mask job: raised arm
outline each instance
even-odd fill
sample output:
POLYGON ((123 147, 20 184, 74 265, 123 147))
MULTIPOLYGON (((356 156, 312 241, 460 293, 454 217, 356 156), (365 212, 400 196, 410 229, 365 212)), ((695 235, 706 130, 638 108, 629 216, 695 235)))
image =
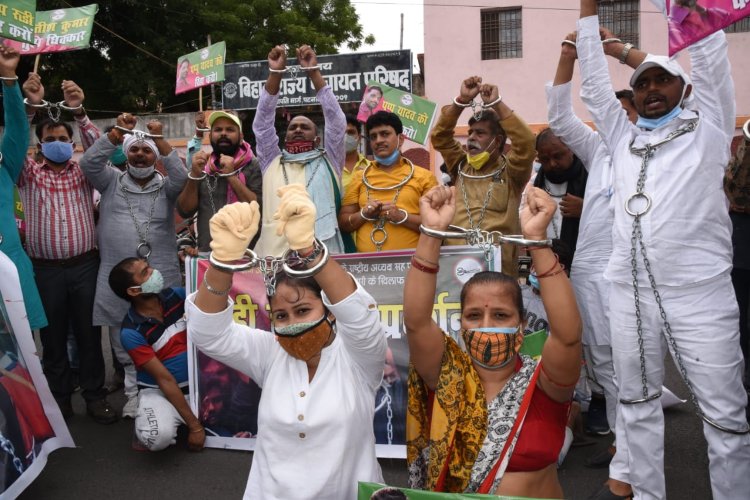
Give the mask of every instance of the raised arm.
POLYGON ((345 151, 344 138, 346 130, 346 120, 345 115, 332 91, 323 78, 319 69, 311 69, 307 70, 304 68, 314 68, 318 66, 317 57, 312 48, 307 45, 303 45, 297 49, 297 56, 301 67, 307 74, 313 84, 324 115, 325 128, 324 147, 336 173, 340 178, 345 160, 345 151))
MULTIPOLYGON (((429 389, 435 389, 439 378, 441 364, 444 351, 444 334, 432 317, 435 295, 440 252, 442 240, 421 234, 412 260, 412 264, 407 274, 404 290, 404 324, 409 345, 410 361, 429 389)), ((444 231, 452 221, 456 210, 455 187, 436 186, 420 198, 420 212, 422 216, 422 225, 429 228, 444 231)))
POLYGON ((572 104, 571 95, 571 84, 576 58, 575 33, 570 33, 562 44, 560 57, 553 85, 546 85, 546 91, 548 110, 548 119, 550 128, 557 137, 564 143, 580 158, 588 170, 600 140, 596 133, 575 115, 572 104))
POLYGON ((190 170, 190 175, 187 179, 182 190, 177 198, 176 208, 181 217, 186 218, 190 217, 197 211, 199 204, 199 191, 202 180, 198 180, 204 175, 204 169, 209 157, 209 153, 202 151, 198 151, 193 155, 189 156, 191 162, 187 165, 190 170))
POLYGON ((702 117, 705 117, 724 132, 729 143, 734 135, 736 115, 736 107, 734 85, 731 73, 731 67, 728 56, 726 35, 722 29, 688 47, 692 63, 691 76, 693 87, 692 93, 696 101, 696 107, 702 117))
POLYGON ((478 94, 481 84, 481 76, 470 76, 462 81, 459 94, 452 103, 443 107, 430 137, 431 143, 442 156, 449 173, 453 175, 459 163, 465 157, 466 153, 461 143, 454 139, 454 133, 457 122, 464 108, 468 106, 478 94))
POLYGON ((75 120, 78 126, 81 144, 84 151, 91 147, 96 140, 101 136, 101 131, 89 119, 83 106, 85 96, 83 91, 73 80, 63 80, 61 86, 65 102, 68 107, 74 108, 81 107, 72 112, 75 120))
POLYGON ((273 160, 281 154, 278 137, 274 125, 276 108, 281 79, 281 75, 286 68, 286 48, 282 44, 273 48, 268 54, 269 76, 261 93, 252 126, 253 132, 256 138, 256 148, 261 170, 264 173, 273 160))
MULTIPOLYGON (((554 400, 564 402, 569 400, 580 374, 581 358, 581 342, 582 324, 572 286, 557 257, 549 247, 531 250, 532 261, 540 283, 540 293, 548 319, 550 334, 545 343, 542 355, 542 372, 538 381, 539 387, 554 400)), ((526 192, 526 204, 521 214, 522 231, 525 238, 535 240, 546 239, 547 228, 556 208, 556 204, 546 192, 539 188, 529 187, 526 192)))
POLYGON ((0 148, 2 155, 2 168, 6 168, 12 180, 16 183, 25 162, 29 139, 29 124, 26 118, 23 101, 17 80, 16 69, 21 55, 14 49, 0 44, 0 75, 3 79, 3 101, 5 124, 5 131, 0 148))

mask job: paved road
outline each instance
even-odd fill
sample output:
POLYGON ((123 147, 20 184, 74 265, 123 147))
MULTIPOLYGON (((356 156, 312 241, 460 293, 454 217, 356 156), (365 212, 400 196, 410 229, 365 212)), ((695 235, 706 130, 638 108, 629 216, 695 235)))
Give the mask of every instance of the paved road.
MULTIPOLYGON (((252 459, 252 453, 247 452, 207 449, 200 453, 191 453, 186 450, 184 437, 176 445, 158 454, 131 450, 133 420, 123 420, 110 426, 99 426, 85 415, 83 401, 75 395, 74 404, 76 414, 68 423, 78 448, 58 450, 51 455, 44 471, 20 498, 26 500, 71 499, 148 500, 171 498, 195 499, 200 498, 224 499, 241 498, 252 459)), ((668 497, 674 499, 702 500, 711 498, 707 469, 706 446, 699 421, 687 403, 667 411, 666 456, 665 463, 668 497)), ((595 446, 572 449, 559 473, 567 499, 585 499, 606 480, 607 469, 591 470, 582 464, 589 455, 606 447, 611 438, 598 438, 595 446)), ((405 460, 380 459, 387 483, 406 487, 405 460)), ((667 383, 681 397, 687 395, 673 368, 668 373, 667 383)), ((121 392, 112 395, 112 401, 118 408, 125 402, 121 392)))

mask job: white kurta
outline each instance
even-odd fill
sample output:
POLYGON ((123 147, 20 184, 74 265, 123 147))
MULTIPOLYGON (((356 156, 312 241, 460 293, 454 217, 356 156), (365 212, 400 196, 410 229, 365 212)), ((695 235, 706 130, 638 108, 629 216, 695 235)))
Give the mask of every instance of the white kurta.
POLYGON ((206 314, 194 305, 195 293, 187 298, 186 309, 189 338, 206 354, 250 376, 263 390, 259 406, 258 422, 259 434, 244 499, 341 499, 356 498, 358 481, 383 482, 381 470, 376 458, 373 425, 375 394, 382 377, 385 360, 386 341, 375 300, 357 284, 357 291, 337 304, 330 304, 323 294, 324 303, 336 317, 337 334, 333 342, 324 349, 315 376, 309 382, 306 363, 289 356, 280 346, 272 333, 233 323, 233 303, 220 313, 206 314))

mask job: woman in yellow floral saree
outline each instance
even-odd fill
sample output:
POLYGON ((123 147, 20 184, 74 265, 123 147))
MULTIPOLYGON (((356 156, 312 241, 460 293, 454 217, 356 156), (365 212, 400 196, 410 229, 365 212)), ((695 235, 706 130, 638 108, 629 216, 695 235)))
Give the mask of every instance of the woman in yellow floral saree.
MULTIPOLYGON (((464 286, 461 293, 461 346, 442 331, 432 318, 441 240, 438 233, 446 230, 455 212, 455 189, 442 186, 430 190, 420 201, 423 230, 407 278, 404 293, 404 318, 410 352, 409 409, 407 417, 407 453, 411 487, 435 491, 484 493, 542 498, 562 498, 563 494, 557 477, 556 461, 562 442, 574 386, 578 379, 581 363, 581 322, 571 285, 555 254, 547 247, 534 247, 530 253, 539 278, 541 296, 549 319, 551 335, 546 342, 539 362, 518 353, 523 341, 523 307, 520 289, 515 279, 497 272, 476 273, 464 286)), ((529 188, 521 222, 524 239, 545 240, 547 227, 556 207, 549 195, 537 188, 529 188)))

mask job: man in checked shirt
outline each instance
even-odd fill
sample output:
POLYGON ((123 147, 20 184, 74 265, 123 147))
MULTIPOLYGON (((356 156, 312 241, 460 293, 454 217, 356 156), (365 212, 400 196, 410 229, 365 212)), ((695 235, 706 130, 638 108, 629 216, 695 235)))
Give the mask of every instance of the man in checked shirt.
MULTIPOLYGON (((65 123, 45 119, 36 126, 36 134, 43 159, 39 163, 29 156, 17 183, 26 213, 26 248, 33 265, 36 281, 49 324, 41 330, 44 374, 65 418, 72 416, 71 398, 73 386, 67 352, 68 325, 72 324, 79 352, 80 372, 79 381, 89 414, 97 423, 108 424, 117 421, 117 414, 107 401, 104 386, 105 373, 101 342, 101 328, 92 326, 92 314, 99 262, 94 219, 93 187, 72 157, 74 148, 72 128, 65 123)), ((89 121, 82 107, 72 112, 80 130, 82 146, 87 149, 100 135, 100 131, 89 121)), ((30 104, 40 104, 44 97, 44 88, 38 74, 31 72, 22 89, 30 104)), ((84 100, 83 91, 72 81, 63 79, 62 89, 66 107, 77 108, 84 100)))

